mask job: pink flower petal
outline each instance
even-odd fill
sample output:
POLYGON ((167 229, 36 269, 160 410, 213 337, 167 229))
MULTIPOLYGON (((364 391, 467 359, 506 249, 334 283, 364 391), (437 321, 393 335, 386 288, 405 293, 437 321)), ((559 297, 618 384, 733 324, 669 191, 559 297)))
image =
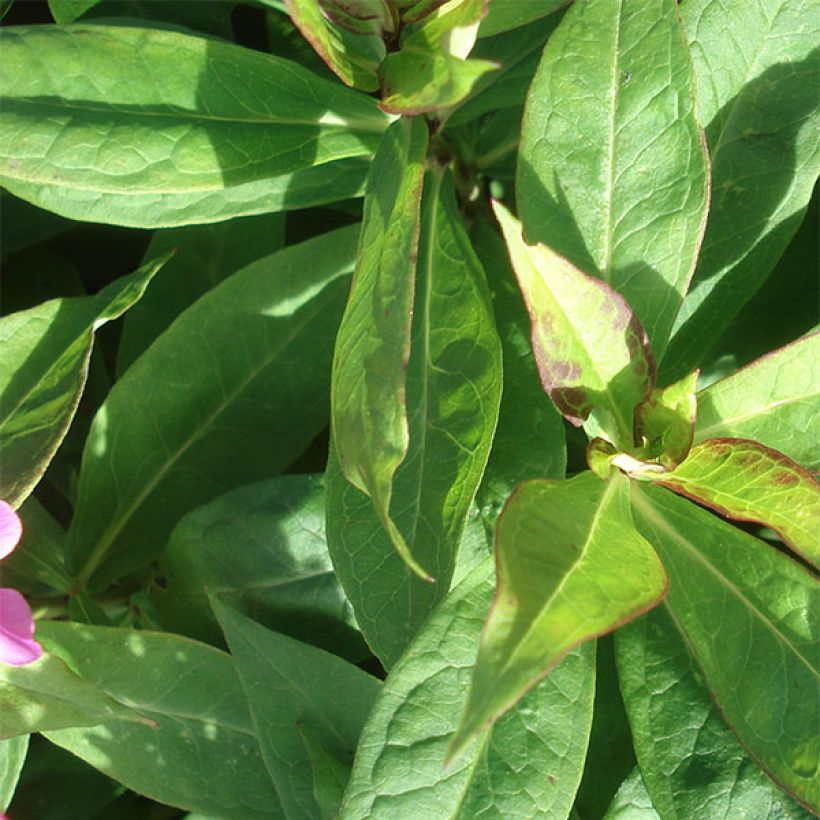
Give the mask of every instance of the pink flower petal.
POLYGON ((22 524, 14 509, 6 501, 0 501, 0 559, 4 558, 13 551, 19 541, 22 534, 22 524))
POLYGON ((30 609, 25 599, 18 591, 8 588, 0 588, 0 663, 18 666, 35 662, 42 654, 42 648, 33 638, 35 628, 30 609))

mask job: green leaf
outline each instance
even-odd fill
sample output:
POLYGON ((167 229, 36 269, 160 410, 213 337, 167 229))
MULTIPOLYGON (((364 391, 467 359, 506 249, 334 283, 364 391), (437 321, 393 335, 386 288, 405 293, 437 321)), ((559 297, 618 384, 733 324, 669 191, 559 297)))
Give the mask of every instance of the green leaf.
MULTIPOLYGON (((504 0, 500 2, 490 2, 488 12, 479 29, 479 38, 487 37, 516 28, 520 28, 540 18, 553 13, 566 5, 568 0, 504 0)), ((527 32, 519 32, 521 36, 527 32)))
POLYGON ((366 194, 364 216, 352 287, 336 342, 331 390, 333 441, 344 476, 360 491, 367 494, 397 550, 408 565, 424 578, 427 574, 412 557, 389 512, 395 473, 407 454, 409 442, 408 418, 405 391, 411 339, 411 321, 420 224, 420 208, 428 134, 422 118, 404 119, 394 123, 386 133, 374 160, 366 194))
POLYGON ((654 808, 643 780, 640 769, 636 766, 628 778, 624 780, 608 809, 603 820, 660 820, 660 816, 654 808))
POLYGON ((615 634, 621 685, 632 727, 634 742, 644 783, 659 814, 665 818, 733 817, 776 818, 808 818, 807 814, 777 788, 746 754, 722 718, 708 691, 692 658, 665 605, 615 634))
POLYGON ((473 225, 471 240, 489 280, 494 311, 503 353, 503 388, 498 425, 489 460, 476 497, 487 525, 493 525, 505 501, 519 481, 535 478, 562 478, 565 472, 566 452, 564 428, 560 415, 542 389, 530 342, 530 325, 503 240, 488 215, 482 214, 473 225))
POLYGON ((633 527, 629 506, 629 481, 616 473, 607 483, 588 472, 565 481, 536 480, 520 484, 505 506, 497 524, 496 543, 498 574, 496 598, 484 628, 467 710, 451 747, 454 756, 466 743, 511 707, 572 648, 629 621, 656 604, 666 593, 667 577, 654 550, 633 527), (627 566, 628 573, 616 570, 627 566))
POLYGON ((309 758, 313 779, 313 794, 322 820, 336 820, 342 801, 345 788, 351 774, 352 754, 348 753, 348 760, 342 760, 330 753, 319 741, 313 733, 300 724, 297 727, 309 758))
MULTIPOLYGON (((4 256, 40 243, 73 227, 74 223, 49 212, 36 207, 10 194, 6 191, 0 190, 0 210, 4 216, 0 227, 0 244, 4 256)), ((4 295, 4 310, 10 310, 6 295, 4 295)), ((10 279, 8 266, 3 271, 10 279)), ((50 296, 56 296, 55 292, 51 291, 50 296)))
POLYGON ((697 366, 718 340, 721 332, 769 275, 802 221, 820 166, 816 134, 820 124, 814 91, 820 78, 816 48, 820 29, 810 0, 688 0, 680 5, 696 71, 698 120, 705 125, 712 165, 712 191, 708 226, 693 283, 678 317, 668 357, 667 380, 677 378, 697 366))
POLYGON ((202 295, 238 270, 262 257, 269 255, 284 245, 284 219, 282 215, 274 214, 213 225, 199 226, 156 232, 145 253, 145 259, 156 258, 170 251, 174 252, 172 259, 165 265, 160 275, 155 276, 143 299, 126 316, 117 353, 117 370, 120 376, 128 367, 174 319, 202 295))
POLYGON ((694 372, 666 388, 654 388, 648 399, 637 407, 635 415, 636 437, 642 446, 642 458, 657 459, 665 468, 675 467, 685 459, 692 445, 697 411, 696 389, 698 372, 694 372))
POLYGON ((5 812, 9 805, 15 792, 19 777, 26 759, 29 743, 29 736, 25 735, 0 741, 0 812, 5 812))
POLYGON ((751 440, 726 438, 708 440, 693 448, 687 459, 672 472, 659 476, 659 483, 678 493, 704 504, 733 519, 757 522, 774 528, 789 546, 816 566, 820 566, 820 484, 813 475, 780 453, 751 440))
POLYGON ((350 227, 292 246, 243 268, 188 308, 116 384, 96 416, 84 451, 76 512, 68 534, 67 551, 80 588, 93 578, 96 585, 147 563, 160 552, 169 533, 184 513, 237 486, 271 477, 289 465, 325 426, 332 346, 354 253, 356 227, 350 227))
POLYGON ((758 359, 732 375, 711 385, 698 395, 698 417, 694 435, 696 444, 715 437, 739 437, 753 439, 784 454, 812 470, 820 469, 820 438, 810 432, 820 410, 820 333, 814 333, 758 359))
POLYGON ((226 604, 270 628, 359 661, 367 655, 348 602, 333 572, 325 538, 324 486, 320 476, 289 475, 234 490, 187 514, 174 530, 159 562, 164 586, 151 592, 166 629, 213 643, 220 641, 221 635, 207 596, 213 594, 226 604))
POLYGON ((482 620, 493 598, 493 563, 487 559, 456 588, 436 610, 389 675, 362 734, 340 818, 344 820, 383 817, 400 820, 428 817, 438 820, 484 817, 566 817, 581 775, 591 719, 594 682, 594 652, 591 644, 576 650, 475 744, 445 769, 447 746, 467 697, 469 675, 476 653, 482 620))
POLYGON ((440 169, 427 176, 422 211, 411 354, 406 374, 406 406, 410 447, 393 480, 394 499, 389 514, 416 561, 435 575, 435 585, 412 580, 381 533, 377 520, 361 504, 361 492, 339 486, 335 462, 328 469, 328 541, 335 568, 352 604, 367 641, 386 666, 393 663, 432 608, 448 591, 468 514, 486 465, 498 417, 501 387, 501 352, 484 273, 466 234, 455 198, 451 176, 440 169), (385 599, 390 600, 389 617, 384 610, 385 599))
POLYGON ((459 103, 471 93, 476 84, 487 74, 497 69, 497 64, 486 60, 466 59, 473 45, 478 24, 486 9, 487 0, 462 0, 447 5, 426 18, 422 24, 402 39, 400 51, 388 53, 381 68, 382 88, 382 109, 392 113, 417 114, 444 109, 459 103))
POLYGON ((47 652, 34 663, 22 666, 0 665, 0 739, 6 739, 39 731, 100 724, 106 721, 120 721, 140 725, 144 729, 153 725, 151 720, 120 702, 96 682, 84 679, 53 653, 56 647, 49 641, 51 622, 39 622, 36 636, 47 652))
POLYGON ((649 394, 654 378, 654 360, 643 329, 623 297, 602 281, 586 275, 545 245, 527 245, 522 235, 520 223, 498 202, 493 206, 502 228, 512 262, 532 323, 532 346, 544 389, 567 419, 578 427, 592 416, 587 429, 626 449, 634 443, 633 416, 635 406, 649 394))
POLYGON ((385 55, 385 47, 375 20, 357 35, 336 23, 328 13, 333 3, 321 3, 317 0, 285 0, 288 10, 293 21, 302 34, 332 71, 347 85, 365 91, 376 91, 379 87, 378 69, 385 55), (367 29, 372 29, 369 35, 367 29))
POLYGON ((380 682, 365 672, 339 658, 271 631, 237 613, 213 598, 214 609, 232 652, 260 743, 261 754, 280 799, 284 817, 315 817, 321 814, 314 793, 314 780, 310 756, 300 733, 301 726, 332 756, 351 763, 362 727, 380 688, 380 682))
POLYGON ((694 267, 705 224, 708 198, 708 163, 703 139, 694 112, 692 67, 675 0, 648 0, 639 4, 616 0, 573 3, 550 39, 532 85, 522 132, 517 184, 519 211, 529 241, 547 244, 586 273, 597 275, 625 296, 645 328, 660 361, 694 267))
POLYGON ((820 806, 820 787, 816 776, 820 746, 816 728, 820 719, 820 702, 803 694, 818 690, 816 614, 820 609, 817 581, 795 561, 668 491, 636 484, 632 495, 637 523, 659 552, 671 579, 665 608, 694 655, 720 711, 752 758, 776 781, 800 801, 816 809, 820 806))
POLYGON ((3 469, 0 481, 0 496, 16 507, 29 495, 42 476, 66 434, 73 418, 85 384, 96 329, 121 315, 140 298, 152 277, 169 257, 149 261, 134 274, 118 279, 95 296, 55 299, 0 319, 0 341, 4 353, 0 367, 0 441, 3 453, 3 469))
MULTIPOLYGON (((25 200, 73 218, 147 227, 227 218, 260 210, 263 189, 269 198, 267 210, 275 210, 292 186, 301 197, 303 184, 299 179, 279 179, 279 191, 270 181, 340 159, 368 156, 374 149, 387 122, 372 100, 321 79, 289 61, 219 41, 161 29, 77 25, 4 28, 0 93, 4 114, 0 137, 0 183, 25 200)), ((327 184, 327 173, 311 174, 308 182, 327 184)))
POLYGON ((29 497, 18 511, 23 525, 23 533, 19 544, 12 554, 3 559, 2 578, 4 586, 10 586, 28 594, 42 594, 55 591, 64 594, 68 592, 71 581, 64 563, 64 550, 65 532, 34 495, 29 497))
POLYGON ((265 770, 247 704, 232 658, 227 654, 182 637, 152 632, 52 622, 40 626, 53 651, 58 652, 86 681, 154 720, 155 726, 111 721, 96 727, 45 732, 48 739, 134 791, 159 802, 216 817, 260 818, 284 817, 277 794, 265 770))
POLYGON ((62 25, 72 23, 100 2, 102 0, 48 0, 48 5, 55 22, 62 25))

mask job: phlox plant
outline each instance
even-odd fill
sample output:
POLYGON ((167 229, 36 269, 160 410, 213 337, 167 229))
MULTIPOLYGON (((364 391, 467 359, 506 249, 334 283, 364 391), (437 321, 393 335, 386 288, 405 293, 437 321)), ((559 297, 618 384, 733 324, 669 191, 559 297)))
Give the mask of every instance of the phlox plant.
POLYGON ((340 818, 344 820, 805 818, 820 811, 818 657, 820 534, 817 204, 820 15, 807 0, 2 0, 0 4, 0 170, 3 268, 0 343, 0 812, 11 818, 340 818))

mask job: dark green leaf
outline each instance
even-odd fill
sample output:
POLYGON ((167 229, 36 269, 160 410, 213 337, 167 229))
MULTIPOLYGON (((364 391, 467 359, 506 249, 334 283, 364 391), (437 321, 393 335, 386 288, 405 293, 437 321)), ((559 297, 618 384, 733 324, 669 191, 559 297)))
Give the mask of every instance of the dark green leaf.
MULTIPOLYGON (((523 26, 541 17, 551 14, 566 5, 569 0, 502 0, 489 3, 489 10, 479 29, 479 37, 486 37, 523 26)), ((525 36, 526 32, 520 33, 525 36)))

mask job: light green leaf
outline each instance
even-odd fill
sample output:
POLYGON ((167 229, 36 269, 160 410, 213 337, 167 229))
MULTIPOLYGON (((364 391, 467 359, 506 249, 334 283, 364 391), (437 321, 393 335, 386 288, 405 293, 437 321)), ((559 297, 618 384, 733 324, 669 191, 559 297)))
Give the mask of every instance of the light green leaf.
POLYGON ((221 633, 212 612, 207 594, 215 595, 226 604, 270 628, 359 661, 368 655, 356 627, 351 608, 333 572, 325 538, 324 486, 320 476, 289 475, 234 490, 187 514, 174 530, 159 562, 164 581, 162 588, 151 591, 165 628, 211 643, 220 641, 221 633))
POLYGON ((781 452, 811 470, 820 470, 820 437, 812 432, 820 410, 820 333, 814 333, 760 358, 734 374, 711 385, 698 395, 698 416, 695 432, 695 443, 717 437, 739 437, 752 439, 781 452))
POLYGON ((76 512, 68 534, 67 551, 80 588, 93 578, 96 585, 147 563, 159 553, 173 527, 184 513, 237 486, 271 477, 289 465, 326 424, 331 354, 355 247, 356 227, 350 227, 292 246, 243 268, 188 308, 115 385, 93 422, 83 457, 76 512))
POLYGON ((665 468, 675 467, 685 459, 692 445, 697 411, 696 389, 698 372, 694 372, 666 388, 654 388, 648 399, 637 407, 635 415, 636 437, 641 447, 641 459, 657 459, 665 468))
POLYGON ((724 721, 703 682, 697 667, 665 606, 665 604, 615 634, 621 686, 632 726, 632 734, 644 783, 659 814, 671 820, 710 817, 771 819, 808 818, 808 814, 781 792, 747 755, 724 721))
POLYGON ((34 495, 29 497, 18 511, 23 525, 23 533, 19 544, 12 554, 4 558, 2 566, 2 580, 4 586, 10 586, 28 594, 68 593, 71 581, 64 563, 64 550, 65 532, 34 495))
POLYGON ((820 61, 817 49, 820 25, 811 0, 684 0, 681 11, 692 54, 697 82, 697 114, 706 129, 712 164, 712 191, 708 225, 692 286, 678 317, 669 351, 667 380, 675 379, 696 367, 719 339, 720 333, 767 278, 800 224, 820 168, 819 118, 815 90, 820 80, 820 61))
POLYGON ((519 481, 535 478, 563 478, 566 464, 566 449, 564 427, 560 415, 542 389, 530 342, 530 325, 503 240, 488 215, 481 214, 472 227, 471 240, 489 280, 494 311, 503 350, 503 387, 498 426, 489 460, 476 497, 487 525, 493 526, 503 504, 519 481))
POLYGON ((657 358, 661 359, 676 316, 693 271, 706 220, 708 196, 708 166, 704 142, 694 112, 692 67, 675 0, 647 0, 637 3, 618 0, 573 3, 549 41, 531 89, 522 132, 517 184, 519 211, 529 241, 545 243, 585 272, 599 276, 627 298, 648 334, 657 358))
MULTIPOLYGON (((367 20, 363 32, 347 31, 327 13, 331 10, 336 11, 332 3, 322 3, 317 0, 286 0, 287 8, 294 23, 302 34, 332 71, 347 85, 365 91, 376 91, 379 87, 378 70, 386 52, 380 29, 376 20, 367 20)), ((338 14, 342 16, 343 10, 338 8, 338 14)))
POLYGON ((435 585, 412 580, 381 534, 378 523, 361 504, 361 493, 338 485, 338 471, 332 459, 328 471, 328 541, 335 568, 348 595, 368 643, 387 667, 393 663, 429 612, 448 591, 469 510, 486 465, 498 417, 501 387, 501 352, 484 273, 466 234, 455 197, 451 175, 438 170, 427 176, 422 213, 412 339, 405 394, 410 447, 393 480, 394 499, 389 513, 415 560, 435 576, 435 585))
MULTIPOLYGON (((388 122, 372 100, 319 78, 294 63, 214 39, 202 38, 167 30, 119 26, 77 25, 4 28, 0 96, 4 113, 0 135, 0 183, 20 197, 66 216, 146 227, 202 221, 204 201, 206 221, 249 213, 248 203, 271 189, 271 180, 345 158, 369 156, 388 122)), ((302 195, 300 179, 281 179, 278 198, 275 184, 268 211, 293 187, 302 195)))
POLYGON ((126 315, 117 353, 117 371, 120 376, 128 367, 179 314, 210 289, 238 270, 262 257, 269 255, 284 245, 284 219, 282 215, 275 214, 232 221, 216 225, 197 226, 156 232, 145 253, 145 259, 156 258, 170 251, 175 253, 159 275, 155 276, 143 299, 126 315))
POLYGON ((382 85, 382 108, 390 113, 417 114, 444 109, 457 104, 467 97, 482 77, 498 68, 497 64, 486 60, 466 59, 472 47, 479 22, 486 10, 487 0, 462 0, 448 3, 425 19, 421 25, 402 39, 400 50, 387 54, 381 69, 382 85))
POLYGON ((100 724, 106 721, 121 721, 140 725, 144 729, 154 726, 152 721, 141 712, 134 711, 94 681, 85 680, 53 653, 56 647, 48 640, 51 622, 40 622, 37 627, 36 637, 46 651, 39 660, 24 666, 0 665, 0 739, 6 739, 39 731, 100 724))
POLYGON ((606 482, 587 472, 566 481, 535 480, 520 484, 507 503, 499 519, 496 532, 497 570, 498 574, 496 598, 484 628, 467 708, 451 748, 455 755, 466 743, 511 707, 572 648, 629 621, 658 603, 666 592, 667 580, 662 564, 650 545, 633 527, 629 506, 629 481, 618 473, 606 482))
POLYGON ((329 752, 313 733, 300 724, 297 728, 308 755, 313 777, 313 796, 318 807, 321 820, 336 820, 346 785, 350 777, 352 761, 352 754, 348 754, 348 759, 343 761, 329 752))
POLYGON ((751 440, 726 438, 708 440, 693 448, 686 460, 672 472, 659 477, 660 484, 708 506, 731 518, 765 524, 776 530, 790 547, 816 566, 820 566, 820 485, 813 475, 780 453, 751 440))
POLYGON ((73 418, 85 384, 96 329, 121 315, 140 298, 151 279, 169 257, 167 255, 147 263, 135 273, 117 280, 94 296, 50 300, 35 307, 0 319, 0 343, 3 349, 0 373, 0 442, 3 454, 3 468, 0 480, 0 497, 18 507, 36 486, 65 436, 73 418))
POLYGON ((72 23, 100 2, 102 0, 48 0, 48 5, 55 22, 62 25, 72 23))
POLYGON ((29 744, 29 735, 22 736, 8 739, 0 740, 0 812, 6 811, 13 797, 21 771, 25 762, 29 744))
POLYGON ((154 720, 155 726, 110 721, 97 727, 44 732, 48 739, 134 791, 159 802, 211 816, 261 820, 285 816, 261 758, 258 742, 234 663, 227 654, 185 638, 169 634, 53 622, 41 626, 52 650, 59 653, 86 681, 154 720))
POLYGON ((817 776, 820 741, 816 730, 820 717, 818 699, 801 694, 817 692, 817 614, 820 610, 817 581, 792 559, 662 488, 634 485, 633 500, 637 523, 659 552, 671 579, 665 607, 696 659, 721 713, 757 764, 800 801, 817 809, 820 805, 820 781, 817 776))
POLYGON ((467 697, 469 676, 476 653, 482 621, 493 598, 493 563, 486 559, 445 599, 392 670, 364 728, 341 814, 342 820, 388 817, 392 820, 416 820, 422 816, 442 820, 471 820, 478 817, 566 817, 581 775, 591 719, 594 682, 594 649, 591 644, 570 653, 548 678, 542 682, 465 753, 445 768, 447 746, 467 697))
POLYGON ((654 808, 643 780, 640 769, 636 766, 628 778, 624 780, 607 811, 604 820, 660 820, 660 816, 654 808))
POLYGON ((602 281, 586 275, 544 245, 527 245, 522 235, 520 223, 498 202, 494 208, 502 228, 514 270, 532 321, 532 346, 544 389, 567 419, 578 427, 592 416, 586 427, 591 434, 600 434, 624 450, 633 444, 633 409, 649 394, 654 378, 654 360, 643 329, 623 297, 602 281))
POLYGON ((394 124, 384 136, 369 177, 364 216, 352 287, 336 342, 331 390, 333 441, 344 476, 360 491, 367 494, 402 558, 423 578, 428 574, 412 557, 403 537, 392 520, 389 511, 395 473, 408 452, 409 436, 406 397, 406 381, 411 339, 411 324, 420 222, 420 208, 428 134, 422 118, 404 119, 394 124))
POLYGON ((533 21, 550 14, 567 5, 567 0, 500 0, 490 1, 488 12, 479 29, 479 38, 487 37, 516 28, 522 27, 533 21))
POLYGON ((300 725, 330 754, 342 761, 351 762, 362 727, 380 688, 379 680, 343 660, 318 649, 270 631, 221 604, 217 598, 212 598, 214 609, 232 652, 260 743, 261 754, 280 799, 285 817, 318 817, 321 810, 314 795, 314 780, 310 756, 300 733, 300 725))

